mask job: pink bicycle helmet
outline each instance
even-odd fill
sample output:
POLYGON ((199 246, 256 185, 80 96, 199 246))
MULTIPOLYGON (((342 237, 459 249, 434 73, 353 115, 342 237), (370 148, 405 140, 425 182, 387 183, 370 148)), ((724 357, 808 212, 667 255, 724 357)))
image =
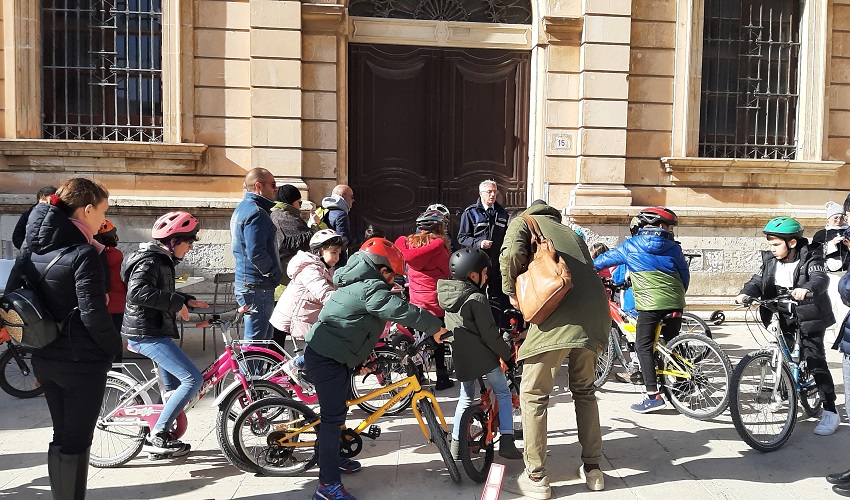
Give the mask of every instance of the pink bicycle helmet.
POLYGON ((152 230, 152 237, 157 240, 167 240, 172 238, 190 236, 196 235, 199 229, 199 222, 194 216, 187 212, 175 211, 166 214, 158 218, 154 224, 152 230))

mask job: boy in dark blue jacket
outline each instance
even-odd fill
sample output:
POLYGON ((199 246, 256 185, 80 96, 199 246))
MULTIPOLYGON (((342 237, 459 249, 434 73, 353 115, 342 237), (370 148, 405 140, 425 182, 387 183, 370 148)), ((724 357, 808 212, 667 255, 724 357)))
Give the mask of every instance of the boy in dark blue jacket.
POLYGON ((670 342, 679 332, 681 325, 681 313, 685 306, 685 295, 690 279, 688 266, 680 246, 675 240, 671 228, 679 224, 675 212, 664 207, 651 207, 642 210, 631 225, 638 229, 636 234, 617 248, 604 253, 594 259, 594 267, 597 271, 613 266, 626 265, 630 273, 634 294, 635 307, 638 311, 635 345, 644 380, 646 395, 643 401, 630 406, 633 412, 646 413, 660 410, 666 407, 666 402, 659 393, 654 362, 653 347, 657 325, 670 313, 679 313, 666 321, 662 333, 665 342, 670 342))

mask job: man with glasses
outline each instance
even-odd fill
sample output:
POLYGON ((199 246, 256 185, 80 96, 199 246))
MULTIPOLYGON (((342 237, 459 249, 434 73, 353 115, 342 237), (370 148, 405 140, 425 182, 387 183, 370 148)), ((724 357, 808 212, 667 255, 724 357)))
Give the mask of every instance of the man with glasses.
POLYGON ((261 168, 253 168, 247 173, 244 184, 246 191, 245 197, 237 206, 231 218, 232 251, 235 259, 235 290, 237 301, 240 306, 248 306, 255 311, 244 318, 245 340, 266 340, 272 338, 272 328, 269 321, 275 305, 274 298, 274 289, 279 283, 283 272, 280 266, 276 236, 276 229, 270 217, 270 211, 273 206, 277 188, 275 179, 268 170, 261 168))
MULTIPOLYGON (((507 297, 502 291, 502 279, 499 266, 499 252, 504 240, 509 216, 506 210, 496 201, 498 190, 496 182, 492 180, 485 180, 479 186, 480 197, 475 204, 468 206, 461 216, 460 226, 457 238, 459 244, 466 247, 483 249, 489 256, 491 265, 488 269, 488 297, 499 305, 499 311, 503 310, 510 305, 507 297)), ((501 317, 496 317, 497 323, 504 327, 501 321, 501 317)))
MULTIPOLYGON (((349 214, 354 202, 354 194, 352 188, 347 185, 337 185, 333 190, 331 196, 324 198, 321 203, 322 209, 322 219, 329 229, 334 230, 345 239, 345 243, 347 248, 356 250, 359 246, 359 241, 352 232, 349 214)), ((343 252, 336 266, 337 270, 347 263, 347 254, 343 252)))

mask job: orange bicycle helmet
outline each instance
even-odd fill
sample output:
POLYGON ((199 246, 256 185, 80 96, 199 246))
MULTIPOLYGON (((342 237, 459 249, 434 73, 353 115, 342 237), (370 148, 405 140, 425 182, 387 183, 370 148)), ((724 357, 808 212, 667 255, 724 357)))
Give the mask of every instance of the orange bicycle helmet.
POLYGON ((383 238, 374 237, 363 243, 360 249, 376 266, 385 266, 391 269, 395 274, 404 275, 406 274, 405 260, 400 250, 391 242, 383 238))
POLYGON ((108 233, 116 229, 115 225, 109 220, 108 219, 104 219, 104 221, 99 229, 97 234, 103 234, 108 233))

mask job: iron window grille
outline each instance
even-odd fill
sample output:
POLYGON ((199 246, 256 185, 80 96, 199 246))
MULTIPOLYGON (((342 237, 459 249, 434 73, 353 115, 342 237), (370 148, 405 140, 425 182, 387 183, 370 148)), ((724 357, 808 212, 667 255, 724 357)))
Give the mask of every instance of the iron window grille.
POLYGON ((703 157, 771 159, 794 159, 796 151, 796 131, 799 94, 800 0, 705 0, 699 140, 699 155, 703 157))
POLYGON ((162 142, 163 137, 162 66, 162 0, 42 0, 42 126, 44 139, 162 142))
POLYGON ((348 13, 352 16, 407 19, 514 24, 531 24, 531 7, 528 0, 351 0, 348 13))

